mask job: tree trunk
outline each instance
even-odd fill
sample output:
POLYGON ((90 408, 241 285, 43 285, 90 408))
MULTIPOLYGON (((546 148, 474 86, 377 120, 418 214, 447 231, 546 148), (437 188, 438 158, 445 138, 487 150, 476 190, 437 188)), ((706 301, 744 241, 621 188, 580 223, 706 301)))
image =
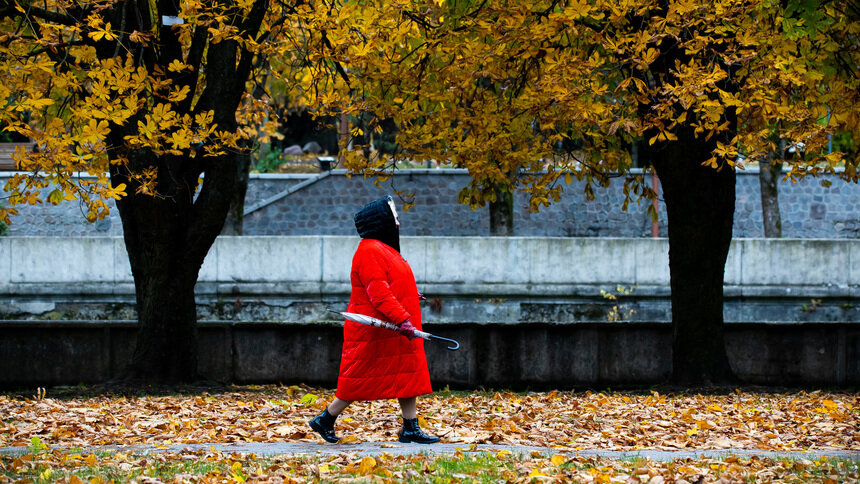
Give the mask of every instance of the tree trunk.
MULTIPOLYGON (((163 196, 153 196, 130 193, 116 202, 123 225, 124 239, 135 284, 138 315, 138 331, 134 353, 122 375, 123 379, 170 383, 194 381, 197 377, 197 333, 194 288, 203 258, 199 255, 202 250, 191 250, 190 243, 193 185, 175 182, 184 179, 175 173, 167 175, 172 160, 174 171, 183 162, 153 156, 141 157, 138 162, 159 165, 159 189, 163 196)), ((132 181, 117 171, 113 174, 114 184, 132 181)), ((203 252, 204 258, 208 245, 203 252)))
POLYGON ((513 195, 511 191, 504 188, 496 187, 496 201, 489 202, 490 222, 490 236, 514 236, 513 206, 513 195))
POLYGON ((727 358, 723 328, 723 291, 724 269, 731 240, 735 197, 735 171, 726 165, 719 171, 701 164, 710 157, 716 140, 707 141, 695 138, 692 128, 682 127, 677 132, 679 139, 665 144, 651 155, 663 188, 668 224, 673 336, 673 382, 683 384, 703 385, 730 383, 736 381, 727 358))
MULTIPOLYGON (((137 153, 139 159, 130 159, 129 166, 158 166, 159 196, 138 194, 131 188, 128 195, 118 200, 117 205, 122 221, 125 243, 135 283, 138 314, 138 331, 135 351, 122 376, 126 380, 166 383, 189 382, 198 378, 197 317, 194 290, 201 266, 211 246, 221 231, 233 195, 246 189, 247 178, 239 179, 242 153, 234 153, 207 160, 207 171, 199 195, 194 198, 198 174, 192 159, 137 153)), ((124 174, 121 168, 113 168, 112 183, 126 183, 133 187, 134 180, 124 174)))
POLYGON ((250 154, 245 154, 239 158, 240 163, 236 166, 238 171, 236 175, 239 183, 239 186, 231 198, 229 211, 221 235, 243 235, 244 201, 246 195, 249 178, 251 159, 250 154))
POLYGON ((138 315, 138 330, 135 349, 132 359, 125 371, 125 379, 163 382, 167 383, 188 382, 198 379, 198 345, 194 288, 198 271, 181 264, 173 267, 169 264, 142 261, 138 270, 144 274, 137 278, 141 283, 136 283, 138 315))
MULTIPOLYGON (((782 167, 782 163, 780 159, 775 160, 768 160, 770 163, 760 165, 759 177, 761 194, 761 201, 763 221, 764 237, 769 238, 782 238, 781 223, 781 218, 778 200, 778 182, 781 175, 782 167)), ((772 158, 772 153, 769 158, 772 158)))

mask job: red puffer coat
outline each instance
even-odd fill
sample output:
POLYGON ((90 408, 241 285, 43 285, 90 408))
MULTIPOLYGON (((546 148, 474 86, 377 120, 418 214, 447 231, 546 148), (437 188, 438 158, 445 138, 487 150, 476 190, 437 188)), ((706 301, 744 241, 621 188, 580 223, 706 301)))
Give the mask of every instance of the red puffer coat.
MULTIPOLYGON (((427 394, 432 392, 424 348, 422 339, 417 338, 411 341, 397 332, 345 320, 343 349, 336 394, 338 398, 349 401, 406 398, 427 394)), ((377 240, 371 239, 362 239, 352 261, 350 302, 347 311, 367 315, 397 324, 409 319, 417 330, 421 330, 421 316, 417 289, 414 276, 409 265, 396 250, 377 240)))

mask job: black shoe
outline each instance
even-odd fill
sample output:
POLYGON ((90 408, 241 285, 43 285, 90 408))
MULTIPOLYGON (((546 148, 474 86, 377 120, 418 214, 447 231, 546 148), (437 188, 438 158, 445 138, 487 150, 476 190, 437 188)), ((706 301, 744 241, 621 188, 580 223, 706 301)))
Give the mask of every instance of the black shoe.
POLYGON ((340 439, 335 435, 334 428, 334 423, 337 417, 330 414, 326 408, 322 413, 310 421, 309 422, 310 427, 319 434, 326 441, 330 443, 337 443, 340 439))
POLYGON ((410 442, 425 444, 432 444, 440 441, 439 437, 430 436, 423 432, 419 427, 417 418, 413 419, 404 419, 404 425, 398 435, 398 440, 403 443, 412 443, 410 442))

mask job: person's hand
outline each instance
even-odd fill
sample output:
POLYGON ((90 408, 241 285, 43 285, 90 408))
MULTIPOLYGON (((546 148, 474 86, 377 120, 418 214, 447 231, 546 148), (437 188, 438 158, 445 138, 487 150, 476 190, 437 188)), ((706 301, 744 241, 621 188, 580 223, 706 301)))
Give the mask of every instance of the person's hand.
POLYGON ((427 299, 423 294, 419 292, 418 295, 419 302, 420 301, 425 301, 427 299))
POLYGON ((398 326, 399 333, 404 336, 411 340, 416 338, 415 332, 416 330, 414 326, 412 325, 411 321, 407 319, 398 326))

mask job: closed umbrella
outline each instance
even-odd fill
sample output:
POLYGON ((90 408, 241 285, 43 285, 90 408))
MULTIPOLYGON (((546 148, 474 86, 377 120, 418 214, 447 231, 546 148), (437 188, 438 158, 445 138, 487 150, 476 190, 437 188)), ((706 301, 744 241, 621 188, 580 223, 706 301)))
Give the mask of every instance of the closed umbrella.
MULTIPOLYGON (((329 309, 330 312, 337 314, 348 320, 361 324, 378 327, 394 331, 399 331, 398 325, 368 316, 360 314, 347 312, 341 312, 329 309)), ((459 350, 460 344, 455 340, 434 335, 426 332, 415 330, 414 335, 419 338, 426 340, 440 340, 449 343, 448 349, 452 351, 459 350)))

